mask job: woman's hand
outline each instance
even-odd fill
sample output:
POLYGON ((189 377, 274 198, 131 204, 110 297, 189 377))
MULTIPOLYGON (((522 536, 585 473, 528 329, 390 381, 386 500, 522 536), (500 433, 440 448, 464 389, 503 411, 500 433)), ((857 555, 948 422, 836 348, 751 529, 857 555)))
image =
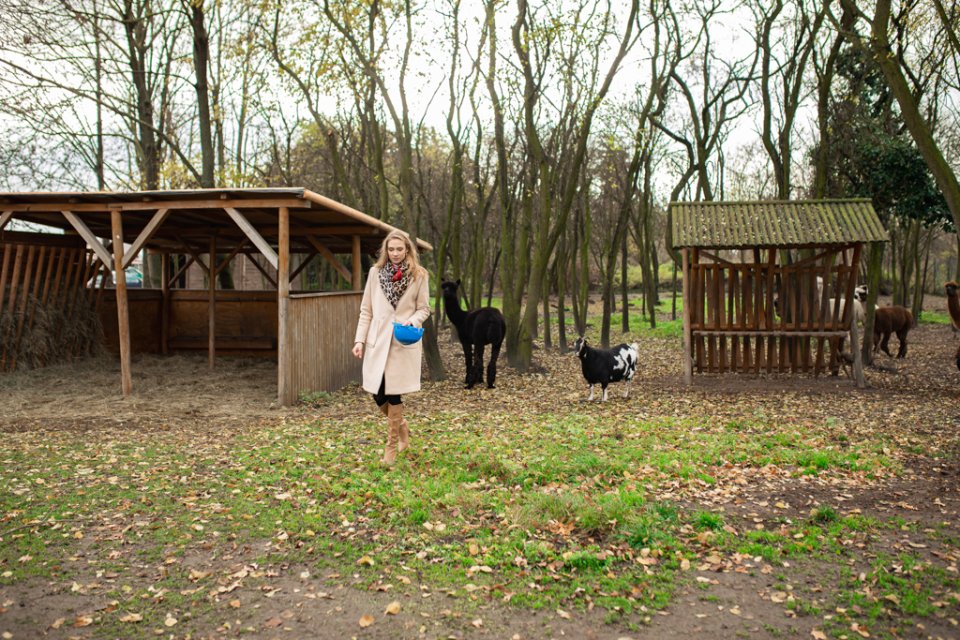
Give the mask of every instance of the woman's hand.
POLYGON ((352 350, 353 355, 359 359, 362 359, 363 355, 364 346, 362 342, 356 342, 352 350))

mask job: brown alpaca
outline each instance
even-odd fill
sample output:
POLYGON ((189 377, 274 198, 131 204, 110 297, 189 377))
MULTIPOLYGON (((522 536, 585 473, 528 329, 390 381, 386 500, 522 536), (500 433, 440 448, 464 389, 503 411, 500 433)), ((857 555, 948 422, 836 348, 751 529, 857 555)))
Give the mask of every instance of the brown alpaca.
POLYGON ((901 306, 892 306, 876 308, 873 335, 874 352, 879 347, 883 352, 892 357, 888 347, 888 343, 892 333, 896 333, 900 343, 897 358, 904 358, 907 351, 907 335, 914 322, 911 311, 901 306))
POLYGON ((954 281, 945 283, 946 294, 948 299, 948 308, 954 331, 960 331, 960 284, 954 281))
MULTIPOLYGON (((960 284, 954 281, 945 283, 945 287, 948 300, 948 308, 954 331, 960 331, 960 284)), ((957 368, 960 369, 960 348, 959 346, 955 355, 957 368)))

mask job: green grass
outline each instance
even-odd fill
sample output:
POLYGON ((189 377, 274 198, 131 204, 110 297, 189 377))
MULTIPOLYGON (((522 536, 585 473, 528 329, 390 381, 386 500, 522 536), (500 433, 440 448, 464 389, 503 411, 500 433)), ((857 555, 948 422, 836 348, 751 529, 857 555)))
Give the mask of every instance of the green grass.
MULTIPOLYGON (((104 442, 68 435, 55 444, 8 437, 0 447, 0 538, 0 584, 12 584, 40 577, 70 582, 79 570, 68 560, 80 553, 110 557, 110 572, 129 579, 136 590, 137 566, 159 566, 202 549, 256 548, 276 555, 283 563, 302 562, 357 576, 367 585, 382 579, 383 567, 404 565, 432 589, 460 590, 468 582, 489 590, 490 597, 533 609, 582 608, 589 602, 615 616, 667 607, 679 581, 688 579, 680 565, 708 553, 741 554, 778 564, 795 557, 829 557, 847 553, 851 540, 860 541, 879 524, 822 507, 777 529, 735 531, 740 525, 722 512, 689 508, 656 496, 668 491, 679 496, 718 484, 733 471, 756 471, 773 464, 789 476, 888 473, 895 469, 895 443, 835 438, 836 426, 757 419, 726 420, 663 418, 645 420, 621 414, 614 428, 605 415, 448 414, 439 412, 417 419, 417 446, 389 470, 378 465, 380 423, 344 420, 277 426, 199 445, 156 433, 104 442), (127 528, 123 543, 103 533, 127 528), (356 564, 365 555, 374 565, 356 564)), ((171 595, 166 603, 200 613, 206 605, 191 595, 192 589, 215 586, 214 578, 194 580, 184 571, 170 571, 163 578, 171 595)), ((118 591, 121 611, 136 611, 153 625, 162 626, 161 611, 118 591)), ((885 576, 905 607, 927 614, 891 576, 885 576)))
POLYGON ((920 315, 918 322, 926 324, 951 325, 952 321, 951 318, 947 312, 940 312, 925 310, 920 315))

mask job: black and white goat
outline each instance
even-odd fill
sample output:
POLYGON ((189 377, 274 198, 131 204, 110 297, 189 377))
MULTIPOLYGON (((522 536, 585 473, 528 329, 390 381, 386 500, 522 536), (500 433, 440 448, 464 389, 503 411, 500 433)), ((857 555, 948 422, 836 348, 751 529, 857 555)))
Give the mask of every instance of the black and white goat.
POLYGON ((589 402, 594 399, 594 384, 600 384, 602 389, 602 401, 607 401, 607 387, 610 382, 625 382, 624 398, 628 398, 631 382, 636 372, 638 360, 638 344, 621 344, 609 350, 590 348, 582 335, 575 341, 573 349, 576 356, 581 360, 582 372, 590 388, 589 402))

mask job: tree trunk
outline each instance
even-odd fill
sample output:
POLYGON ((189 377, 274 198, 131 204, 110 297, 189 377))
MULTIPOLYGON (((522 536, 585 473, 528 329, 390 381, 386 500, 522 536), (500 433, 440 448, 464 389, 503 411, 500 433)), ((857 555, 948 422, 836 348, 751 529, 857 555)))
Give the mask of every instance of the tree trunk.
POLYGON ((190 0, 188 4, 189 18, 193 36, 193 59, 196 83, 195 85, 198 109, 198 122, 201 150, 201 188, 215 188, 215 152, 213 142, 208 81, 208 73, 210 54, 209 37, 205 26, 203 0, 190 0))

